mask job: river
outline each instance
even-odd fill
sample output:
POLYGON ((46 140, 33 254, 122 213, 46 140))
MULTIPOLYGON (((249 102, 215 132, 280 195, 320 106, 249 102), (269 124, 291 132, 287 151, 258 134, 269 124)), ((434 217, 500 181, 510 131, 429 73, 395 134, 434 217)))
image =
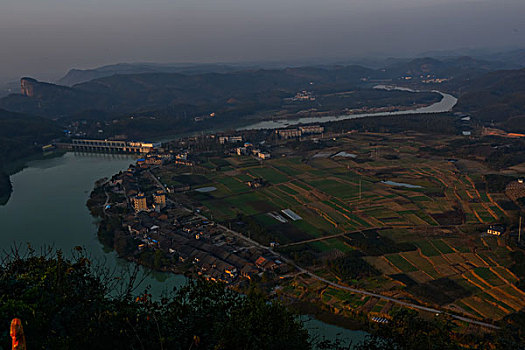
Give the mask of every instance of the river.
MULTIPOLYGON (((70 152, 60 157, 32 161, 21 171, 11 176, 13 192, 9 201, 5 206, 0 206, 0 220, 3 228, 0 237, 0 245, 3 250, 8 249, 16 243, 21 244, 30 243, 35 249, 49 245, 68 253, 76 246, 84 246, 94 259, 104 263, 107 267, 121 272, 129 267, 129 262, 118 258, 114 252, 106 252, 98 240, 96 222, 87 209, 86 202, 96 180, 107 177, 127 168, 134 160, 133 156, 74 153, 70 152)), ((305 321, 305 325, 313 335, 325 336, 333 340, 337 335, 355 342, 362 340, 366 333, 359 331, 353 331, 327 324, 314 319, 305 321)), ((140 289, 150 284, 152 294, 160 295, 162 291, 181 285, 185 282, 185 276, 147 271, 149 272, 140 289)))
MULTIPOLYGON (((289 126, 302 124, 321 123, 368 117, 395 116, 397 115, 420 114, 441 113, 451 111, 458 101, 454 96, 438 91, 432 91, 441 95, 442 99, 434 104, 424 107, 417 108, 409 110, 390 112, 367 113, 357 114, 349 114, 333 116, 311 117, 304 117, 296 119, 288 119, 268 120, 262 121, 239 128, 236 130, 252 130, 271 129, 284 128, 289 126)), ((376 85, 374 89, 393 90, 398 90, 412 92, 421 92, 418 90, 414 90, 407 88, 383 85, 376 85)))

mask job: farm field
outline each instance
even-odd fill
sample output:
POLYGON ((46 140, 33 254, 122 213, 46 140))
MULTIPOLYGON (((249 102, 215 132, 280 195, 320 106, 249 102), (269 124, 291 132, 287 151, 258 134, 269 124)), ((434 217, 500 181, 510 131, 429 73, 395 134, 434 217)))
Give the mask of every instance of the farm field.
MULTIPOLYGON (((500 319, 511 313, 525 308, 525 293, 514 285, 519 279, 509 269, 510 251, 501 237, 482 237, 481 233, 490 225, 508 219, 509 211, 502 210, 495 198, 502 199, 501 194, 486 192, 483 175, 460 171, 450 160, 418 156, 417 150, 439 140, 388 136, 378 135, 344 136, 322 147, 304 151, 272 151, 272 159, 260 161, 250 156, 209 157, 206 162, 214 166, 174 167, 169 170, 158 170, 156 174, 168 186, 190 185, 190 189, 172 196, 177 200, 183 199, 205 214, 264 244, 276 243, 280 252, 294 258, 298 264, 316 271, 329 280, 380 292, 399 293, 428 304, 458 310, 471 317, 482 319, 500 319), (363 261, 369 268, 367 274, 355 274, 353 278, 337 275, 337 271, 326 267, 329 261, 347 256, 363 261), (330 157, 340 152, 355 154, 356 158, 330 157), (214 191, 200 194, 193 189, 214 186, 214 191), (250 183, 261 180, 263 185, 253 188, 250 183), (390 157, 381 158, 376 154, 386 154, 390 157)), ((329 287, 319 296, 324 303, 339 310, 361 309, 380 314, 392 306, 374 298, 364 299, 329 287)), ((288 285, 291 296, 298 291, 288 285)), ((302 280, 310 293, 308 281, 302 280)))

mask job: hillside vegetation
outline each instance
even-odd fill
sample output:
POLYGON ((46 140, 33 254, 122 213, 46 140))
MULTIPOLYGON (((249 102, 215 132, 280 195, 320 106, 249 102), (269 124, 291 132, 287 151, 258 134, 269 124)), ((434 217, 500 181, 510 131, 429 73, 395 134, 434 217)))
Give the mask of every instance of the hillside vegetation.
POLYGON ((4 170, 5 165, 18 159, 30 156, 41 151, 41 145, 49 142, 54 138, 60 136, 60 130, 57 124, 50 120, 38 117, 5 111, 0 109, 0 205, 6 203, 9 198, 12 188, 9 176, 4 170))
POLYGON ((464 87, 456 108, 458 110, 469 113, 485 122, 493 122, 502 127, 511 131, 517 131, 521 132, 525 131, 525 69, 519 70, 512 70, 491 72, 479 78, 474 80, 464 87))

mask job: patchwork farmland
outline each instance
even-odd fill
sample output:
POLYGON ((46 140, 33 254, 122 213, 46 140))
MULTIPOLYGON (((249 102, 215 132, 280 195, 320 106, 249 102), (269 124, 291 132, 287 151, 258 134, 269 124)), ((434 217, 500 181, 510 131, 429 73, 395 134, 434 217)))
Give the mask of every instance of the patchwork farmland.
MULTIPOLYGON (((525 308, 525 293, 515 285, 519 279, 509 269, 511 262, 510 253, 501 237, 480 237, 488 225, 506 220, 510 214, 500 206, 501 193, 488 193, 482 174, 460 169, 450 160, 420 156, 418 149, 438 140, 390 136, 388 140, 376 135, 343 137, 322 148, 308 151, 275 151, 271 159, 260 162, 248 156, 227 155, 207 158, 203 165, 191 169, 179 167, 156 169, 156 176, 169 187, 187 186, 191 189, 172 195, 179 201, 184 200, 208 216, 239 231, 264 244, 277 244, 280 252, 291 257, 299 264, 330 280, 433 306, 437 306, 480 319, 499 319, 511 313, 525 308), (355 273, 332 268, 330 262, 339 261, 343 264, 350 257, 363 261, 370 271, 355 273), (203 187, 215 187, 214 191, 202 193, 194 190, 203 187), (256 180, 264 184, 255 188, 249 184, 256 180), (349 152, 357 157, 339 156, 340 152, 349 152)), ((321 286, 303 275, 283 280, 282 293, 291 295, 306 294, 341 312, 357 312, 384 314, 393 306, 373 297, 364 298, 321 286)))

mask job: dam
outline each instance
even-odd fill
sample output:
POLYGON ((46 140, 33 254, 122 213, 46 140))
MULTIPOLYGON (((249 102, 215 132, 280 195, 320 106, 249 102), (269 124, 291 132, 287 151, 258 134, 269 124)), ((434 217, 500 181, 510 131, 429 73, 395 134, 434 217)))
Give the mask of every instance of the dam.
POLYGON ((161 147, 161 143, 157 143, 134 141, 119 141, 107 140, 85 139, 74 139, 69 143, 56 143, 55 146, 60 149, 64 149, 82 152, 110 153, 139 154, 149 153, 158 148, 161 147))

